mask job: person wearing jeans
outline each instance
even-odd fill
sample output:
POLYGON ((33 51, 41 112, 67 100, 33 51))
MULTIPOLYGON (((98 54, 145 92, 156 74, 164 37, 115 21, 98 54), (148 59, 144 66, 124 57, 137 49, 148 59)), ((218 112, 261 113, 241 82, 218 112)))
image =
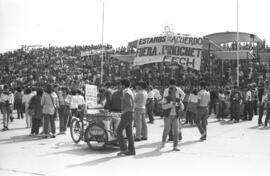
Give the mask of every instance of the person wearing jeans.
POLYGON ((60 130, 59 134, 65 134, 66 131, 68 118, 70 114, 70 107, 71 97, 68 93, 68 89, 65 87, 63 87, 61 92, 60 90, 58 93, 59 101, 59 126, 60 130))
POLYGON ((12 97, 11 97, 9 92, 9 88, 6 84, 4 87, 3 93, 2 91, 0 98, 1 106, 1 111, 3 115, 3 131, 9 130, 8 129, 8 125, 9 119, 8 119, 10 116, 10 102, 12 102, 12 97))
POLYGON ((179 129, 179 123, 178 116, 180 100, 179 98, 176 98, 176 87, 170 87, 169 89, 168 96, 164 98, 164 101, 162 107, 164 111, 164 128, 162 138, 162 143, 161 147, 164 147, 166 142, 166 139, 172 127, 173 135, 173 150, 175 151, 179 151, 178 147, 179 129))
POLYGON ((130 83, 129 80, 125 79, 124 79, 122 80, 121 81, 121 86, 123 90, 123 94, 121 104, 121 119, 117 129, 117 137, 120 147, 121 151, 117 154, 117 156, 130 155, 136 155, 134 144, 134 141, 132 131, 132 127, 134 108, 134 97, 133 93, 129 87, 130 87, 130 83), (128 146, 127 148, 126 142, 124 138, 123 134, 124 128, 126 131, 126 135, 128 139, 128 146))
POLYGON ((52 96, 52 89, 51 85, 47 85, 46 88, 46 89, 42 96, 41 101, 41 105, 43 106, 43 110, 42 111, 44 115, 44 131, 45 135, 44 138, 48 138, 49 136, 49 126, 50 124, 52 134, 51 138, 55 138, 55 131, 56 133, 55 124, 55 115, 56 109, 53 97, 52 96))
POLYGON ((145 113, 147 97, 148 96, 146 90, 145 91, 146 85, 144 82, 138 82, 136 86, 136 90, 137 92, 134 99, 135 105, 134 120, 136 131, 135 137, 135 141, 147 140, 147 126, 145 117, 145 113))
POLYGON ((206 85, 206 83, 202 82, 201 85, 202 88, 198 94, 198 99, 197 112, 196 123, 198 128, 201 135, 200 141, 201 140, 206 140, 207 134, 207 120, 209 115, 208 108, 210 100, 210 93, 205 89, 206 85))

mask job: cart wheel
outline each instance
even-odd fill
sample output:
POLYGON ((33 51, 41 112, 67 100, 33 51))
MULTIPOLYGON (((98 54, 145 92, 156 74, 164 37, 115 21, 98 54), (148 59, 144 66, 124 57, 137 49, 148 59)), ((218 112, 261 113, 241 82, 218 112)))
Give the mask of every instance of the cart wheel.
POLYGON ((107 133, 101 125, 97 124, 91 124, 86 128, 85 137, 85 141, 90 148, 94 150, 97 150, 104 149, 106 144, 108 141, 108 135, 107 133))
POLYGON ((71 122, 70 131, 71 137, 72 139, 76 144, 80 142, 79 141, 83 138, 83 123, 80 119, 74 118, 73 118, 71 122))

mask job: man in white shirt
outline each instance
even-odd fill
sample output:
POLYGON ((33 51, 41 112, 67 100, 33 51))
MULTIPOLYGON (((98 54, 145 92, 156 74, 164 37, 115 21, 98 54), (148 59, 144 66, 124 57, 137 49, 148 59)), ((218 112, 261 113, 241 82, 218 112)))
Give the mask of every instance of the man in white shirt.
POLYGON ((1 106, 1 111, 3 115, 3 131, 9 130, 8 129, 8 124, 9 120, 8 119, 10 115, 10 106, 13 100, 12 101, 12 97, 10 93, 9 94, 9 89, 7 85, 6 86, 5 84, 4 89, 0 96, 0 103, 2 107, 1 106))
POLYGON ((202 89, 199 91, 198 96, 197 114, 196 123, 201 135, 200 141, 201 140, 206 140, 207 134, 207 119, 209 115, 208 112, 208 107, 210 100, 210 94, 206 89, 206 83, 202 82, 200 85, 202 89))
MULTIPOLYGON (((167 97, 169 95, 169 91, 170 87, 175 87, 176 89, 175 96, 182 101, 183 101, 184 97, 185 97, 185 93, 184 92, 181 88, 176 86, 176 81, 175 79, 171 79, 169 82, 169 84, 170 84, 168 88, 165 89, 163 95, 162 104, 164 104, 166 102, 165 97, 167 97)), ((169 134, 169 141, 172 141, 173 140, 172 129, 169 134)), ((181 137, 178 139, 182 139, 182 135, 181 137)), ((181 128, 180 124, 179 127, 181 128)))
POLYGON ((245 98, 244 103, 245 101, 244 108, 244 116, 243 120, 252 120, 252 115, 253 117, 252 112, 252 96, 251 87, 249 86, 248 85, 245 98), (248 118, 247 116, 248 113, 248 118))
POLYGON ((170 87, 175 86, 176 88, 176 98, 178 98, 182 100, 182 102, 185 96, 185 93, 184 92, 181 88, 176 86, 176 81, 173 79, 172 78, 169 82, 170 86, 164 90, 163 98, 168 96, 169 88, 170 87))

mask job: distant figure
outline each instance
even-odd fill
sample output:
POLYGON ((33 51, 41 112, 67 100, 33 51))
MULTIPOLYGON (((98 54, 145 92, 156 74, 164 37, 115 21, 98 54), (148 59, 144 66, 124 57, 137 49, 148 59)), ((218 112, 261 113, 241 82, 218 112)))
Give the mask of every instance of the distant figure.
POLYGON ((146 103, 148 95, 147 96, 146 87, 146 83, 142 82, 138 82, 136 85, 136 92, 134 102, 135 102, 135 106, 134 119, 136 131, 135 137, 135 141, 147 140, 148 132, 145 116, 146 110, 146 103))
POLYGON ((33 96, 30 101, 29 104, 29 112, 31 112, 32 120, 32 126, 30 136, 34 135, 38 135, 39 133, 39 129, 41 125, 41 121, 43 117, 43 113, 42 111, 43 107, 41 105, 41 100, 43 92, 43 90, 39 88, 37 90, 37 95, 33 96))
POLYGON ((197 110, 196 123, 201 135, 200 141, 201 140, 206 140, 207 136, 207 121, 209 114, 208 109, 210 101, 210 94, 206 89, 206 83, 203 82, 200 84, 201 88, 201 89, 198 94, 198 101, 197 110))

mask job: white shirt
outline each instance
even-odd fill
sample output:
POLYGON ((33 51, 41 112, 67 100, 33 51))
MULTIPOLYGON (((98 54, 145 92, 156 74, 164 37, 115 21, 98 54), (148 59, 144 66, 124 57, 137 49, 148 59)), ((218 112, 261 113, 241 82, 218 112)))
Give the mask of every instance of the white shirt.
POLYGON ((206 107, 207 107, 209 102, 210 102, 210 93, 207 91, 203 89, 204 90, 199 91, 198 96, 198 100, 200 100, 199 106, 206 107))
POLYGON ((85 105, 85 103, 84 99, 82 95, 77 95, 78 103, 78 105, 85 105))
POLYGON ((25 106, 28 107, 29 105, 29 103, 31 99, 33 96, 31 93, 29 94, 24 94, 22 98, 22 103, 25 103, 25 106))
POLYGON ((78 107, 79 100, 78 99, 77 95, 71 95, 70 105, 70 109, 77 109, 78 107))
POLYGON ((154 95, 154 96, 157 100, 161 99, 160 91, 157 89, 153 89, 154 95))
POLYGON ((154 91, 153 90, 149 92, 148 93, 148 98, 150 99, 154 99, 154 91))
MULTIPOLYGON (((178 98, 182 100, 184 99, 185 95, 184 91, 180 88, 178 87, 176 87, 176 98, 178 98)), ((164 91, 163 98, 168 96, 169 92, 168 94, 169 91, 169 88, 166 88, 164 91)))
POLYGON ((192 93, 191 93, 189 97, 189 102, 196 103, 198 103, 198 95, 196 95, 192 93))
POLYGON ((251 91, 249 89, 246 93, 246 101, 251 101, 252 95, 251 91))
POLYGON ((6 94, 2 93, 0 97, 0 102, 4 103, 5 101, 9 101, 10 104, 12 104, 12 103, 14 99, 14 97, 13 99, 11 94, 6 95, 8 94, 6 94))

